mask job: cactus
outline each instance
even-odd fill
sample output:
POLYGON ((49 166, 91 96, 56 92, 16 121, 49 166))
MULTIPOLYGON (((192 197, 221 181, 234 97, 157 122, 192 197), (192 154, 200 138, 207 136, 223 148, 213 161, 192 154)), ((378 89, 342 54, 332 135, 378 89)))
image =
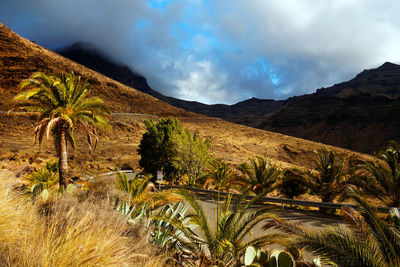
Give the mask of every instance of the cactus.
POLYGON ((270 267, 293 267, 295 266, 295 262, 292 256, 289 252, 283 251, 274 251, 271 255, 270 259, 269 259, 268 263, 270 267))
POLYGON ((278 260, 278 267, 293 267, 295 263, 293 257, 287 252, 283 251, 279 253, 278 260))
POLYGON ((279 251, 277 250, 272 252, 270 256, 268 256, 268 252, 262 249, 256 250, 253 246, 248 246, 245 252, 244 258, 244 262, 246 266, 252 266, 275 267, 295 267, 295 261, 290 253, 286 251, 279 251))
POLYGON ((256 259, 257 253, 257 252, 255 248, 251 246, 250 246, 246 248, 244 260, 245 265, 251 265, 254 261, 255 257, 256 259))

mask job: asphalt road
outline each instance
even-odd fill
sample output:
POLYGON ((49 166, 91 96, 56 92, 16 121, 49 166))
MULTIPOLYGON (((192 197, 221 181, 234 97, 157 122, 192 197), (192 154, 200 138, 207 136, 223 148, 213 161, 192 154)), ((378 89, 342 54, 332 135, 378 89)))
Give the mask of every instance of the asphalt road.
MULTIPOLYGON (((299 210, 286 207, 283 211, 280 206, 273 206, 276 208, 272 213, 279 216, 284 219, 293 222, 300 222, 306 229, 315 230, 319 230, 329 226, 331 226, 342 223, 341 217, 332 215, 327 215, 319 213, 315 211, 309 211, 299 210)), ((208 196, 199 196, 200 199, 209 219, 210 224, 214 227, 215 226, 214 213, 214 208, 216 204, 215 199, 214 201, 208 196)), ((272 229, 267 231, 262 229, 262 226, 267 222, 265 221, 256 225, 253 229, 251 236, 253 238, 264 235, 267 233, 276 233, 280 230, 272 229)), ((303 257, 308 261, 312 261, 315 257, 310 253, 304 250, 303 257)), ((268 246, 268 250, 283 250, 284 248, 279 245, 276 244, 268 246)))

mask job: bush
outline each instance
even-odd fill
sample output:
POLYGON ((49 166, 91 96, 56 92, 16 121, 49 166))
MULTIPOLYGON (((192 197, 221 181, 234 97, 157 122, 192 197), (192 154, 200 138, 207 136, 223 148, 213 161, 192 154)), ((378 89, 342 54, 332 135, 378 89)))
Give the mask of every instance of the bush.
POLYGON ((174 134, 182 132, 183 128, 179 121, 179 120, 170 117, 166 119, 161 118, 157 124, 152 120, 147 120, 144 122, 146 127, 146 132, 144 133, 139 145, 138 153, 141 157, 139 163, 145 173, 149 173, 153 175, 153 181, 157 176, 157 171, 162 170, 164 173, 164 179, 168 181, 173 181, 174 178, 180 175, 181 171, 180 169, 173 165, 172 161, 173 155, 173 144, 170 139, 174 134))
POLYGON ((307 192, 307 188, 304 183, 304 181, 301 175, 298 170, 294 169, 288 169, 284 171, 283 177, 278 187, 279 192, 287 198, 292 199, 307 192))
POLYGON ((163 171, 165 181, 173 182, 179 177, 186 173, 188 180, 188 184, 194 185, 199 178, 203 173, 206 165, 210 157, 208 150, 210 146, 208 140, 203 141, 196 131, 192 136, 188 129, 185 129, 177 119, 171 117, 166 119, 162 119, 157 123, 151 120, 145 120, 146 130, 139 145, 138 153, 141 157, 139 163, 145 173, 153 174, 154 180, 159 170, 163 171))

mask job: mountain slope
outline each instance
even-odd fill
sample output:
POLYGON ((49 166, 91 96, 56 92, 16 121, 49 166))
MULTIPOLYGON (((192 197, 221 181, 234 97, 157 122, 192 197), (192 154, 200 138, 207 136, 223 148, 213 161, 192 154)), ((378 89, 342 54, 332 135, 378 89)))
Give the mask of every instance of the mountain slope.
POLYGON ((221 118, 228 121, 290 135, 363 152, 373 153, 386 144, 389 139, 399 139, 400 128, 398 120, 399 110, 398 97, 400 97, 400 66, 392 63, 387 62, 377 69, 365 70, 349 81, 337 84, 328 88, 320 88, 313 94, 289 98, 284 101, 280 101, 252 98, 233 105, 208 105, 193 101, 187 101, 165 96, 151 89, 143 76, 130 71, 128 67, 116 64, 94 48, 84 44, 78 43, 59 51, 63 55, 92 68, 106 75, 177 107, 208 116, 221 118))
MULTIPOLYGON (((251 156, 263 155, 268 157, 283 167, 290 166, 309 167, 313 166, 314 150, 327 146, 318 143, 231 123, 218 119, 201 116, 172 106, 166 103, 113 80, 35 44, 19 36, 0 23, 0 167, 15 168, 21 164, 40 164, 47 160, 55 157, 54 148, 44 145, 40 148, 33 145, 32 135, 34 128, 35 121, 34 117, 16 113, 9 116, 6 111, 12 107, 12 98, 21 90, 17 87, 21 80, 27 78, 32 72, 41 71, 49 74, 72 70, 76 73, 88 79, 92 86, 93 90, 92 94, 102 97, 113 113, 109 116, 112 131, 102 135, 96 151, 91 158, 88 152, 85 135, 77 134, 77 148, 70 153, 70 164, 72 170, 93 173, 99 172, 127 164, 137 169, 139 159, 137 148, 145 128, 143 121, 147 119, 157 120, 162 116, 172 115, 179 118, 187 128, 193 131, 198 131, 201 136, 210 139, 212 146, 211 151, 214 156, 224 159, 233 164, 239 164, 251 156)), ((347 158, 370 158, 369 156, 333 147, 327 147, 337 151, 347 158)), ((259 102, 254 99, 250 101, 259 102)))
POLYGON ((250 126, 257 126, 259 123, 253 124, 254 121, 258 122, 262 120, 266 119, 266 115, 282 107, 284 103, 283 101, 267 100, 253 98, 233 105, 226 105, 222 104, 210 105, 205 104, 194 101, 188 101, 166 96, 150 88, 146 80, 142 75, 130 70, 126 65, 118 64, 91 45, 86 43, 78 42, 57 51, 60 54, 76 62, 88 67, 116 80, 170 104, 183 109, 208 116, 221 118, 225 120, 250 126))
POLYGON ((152 114, 182 116, 197 116, 197 115, 169 105, 168 104, 141 92, 120 83, 63 57, 32 42, 17 35, 5 26, 0 23, 0 92, 1 96, 0 103, 0 110, 7 110, 12 107, 12 99, 20 90, 18 86, 22 79, 27 79, 32 72, 41 71, 58 74, 62 72, 67 72, 71 70, 89 81, 91 85, 93 95, 97 95, 104 99, 108 107, 114 112, 132 112, 152 114))
POLYGON ((387 62, 378 68, 364 71, 348 82, 341 83, 328 88, 318 89, 315 94, 297 97, 289 100, 286 106, 259 124, 259 128, 277 132, 350 149, 361 152, 374 153, 387 144, 389 140, 399 140, 400 134, 400 66, 392 63, 387 62))

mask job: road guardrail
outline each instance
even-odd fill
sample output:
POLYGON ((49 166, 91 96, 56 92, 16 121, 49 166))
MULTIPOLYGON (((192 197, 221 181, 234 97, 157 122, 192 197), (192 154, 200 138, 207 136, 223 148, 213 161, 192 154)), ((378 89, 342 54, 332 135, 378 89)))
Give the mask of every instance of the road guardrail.
MULTIPOLYGON (((356 205, 341 203, 333 203, 312 201, 281 198, 273 197, 260 197, 256 203, 268 203, 281 204, 283 210, 286 205, 292 205, 301 206, 322 208, 333 209, 338 210, 336 209, 341 209, 345 207, 348 207, 356 209, 358 207, 356 205)), ((197 193, 215 196, 219 195, 224 196, 231 195, 232 197, 236 197, 240 196, 239 194, 226 192, 222 191, 213 190, 209 190, 184 186, 177 186, 165 185, 161 187, 161 190, 168 189, 185 189, 197 193)), ((390 207, 377 207, 377 211, 380 213, 389 213, 392 208, 390 207)), ((256 196, 247 195, 245 199, 251 199, 256 196)))

